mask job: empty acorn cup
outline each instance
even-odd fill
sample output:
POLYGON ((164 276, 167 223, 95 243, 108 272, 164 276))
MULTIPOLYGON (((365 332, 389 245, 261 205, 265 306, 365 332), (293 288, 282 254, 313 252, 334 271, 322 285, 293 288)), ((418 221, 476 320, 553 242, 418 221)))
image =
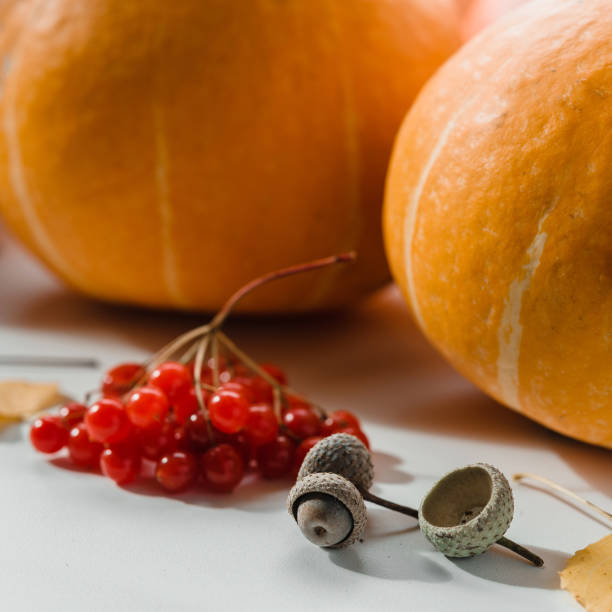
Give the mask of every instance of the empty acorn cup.
POLYGON ((343 476, 333 473, 312 473, 297 481, 290 491, 287 502, 288 511, 293 516, 305 537, 318 546, 329 548, 342 548, 350 545, 361 537, 367 521, 367 515, 362 495, 355 485, 343 476))
POLYGON ((499 470, 487 464, 479 463, 452 471, 439 480, 424 498, 419 510, 419 524, 423 533, 436 549, 449 557, 467 557, 480 554, 496 543, 516 552, 537 566, 543 565, 543 560, 532 552, 504 537, 513 517, 514 505, 511 488, 506 478, 499 470))

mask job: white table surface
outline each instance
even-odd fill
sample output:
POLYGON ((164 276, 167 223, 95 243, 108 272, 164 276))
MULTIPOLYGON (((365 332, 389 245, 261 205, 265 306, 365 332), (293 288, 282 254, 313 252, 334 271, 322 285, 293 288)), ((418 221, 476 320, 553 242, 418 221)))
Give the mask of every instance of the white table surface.
MULTIPOLYGON (((0 430, 0 611, 119 611, 230 610, 395 610, 454 611, 580 610, 570 595, 559 589, 558 573, 570 554, 609 533, 609 528, 554 496, 524 485, 514 485, 516 514, 507 536, 531 547, 545 559, 545 568, 537 569, 498 547, 477 558, 452 561, 433 551, 411 519, 371 505, 366 540, 347 550, 328 552, 307 543, 285 510, 288 482, 248 482, 230 496, 212 496, 198 490, 172 497, 161 495, 153 485, 143 481, 122 489, 103 477, 72 469, 65 459, 49 459, 31 450, 25 425, 0 430)), ((422 339, 395 289, 390 287, 345 314, 304 318, 231 321, 226 331, 253 356, 285 366, 295 387, 330 409, 349 409, 359 414, 372 441, 377 478, 376 493, 415 506, 439 475, 476 460, 494 464, 507 473, 533 470, 556 480, 607 508, 612 507, 612 453, 561 437, 496 404, 455 373, 422 339)), ((176 334, 202 321, 204 317, 138 311, 99 304, 70 293, 5 238, 0 247, 0 353, 98 357, 102 369, 32 368, 0 367, 0 377, 58 381, 65 391, 76 396, 97 385, 103 369, 122 360, 140 360, 176 334)))

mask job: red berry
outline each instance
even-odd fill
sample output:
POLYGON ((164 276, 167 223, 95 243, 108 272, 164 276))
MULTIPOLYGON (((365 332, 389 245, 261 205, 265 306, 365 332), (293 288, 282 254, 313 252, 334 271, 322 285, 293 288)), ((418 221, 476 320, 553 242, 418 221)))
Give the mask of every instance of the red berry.
POLYGON ((271 385, 259 376, 234 376, 228 384, 233 383, 239 383, 248 390, 247 400, 251 403, 273 403, 273 390, 271 385))
POLYGON ((66 445, 68 437, 68 431, 64 428, 61 420, 58 416, 52 415, 43 415, 35 420, 31 425, 30 434, 30 439, 32 444, 35 449, 41 452, 50 454, 58 451, 66 445))
POLYGON ((282 385, 286 385, 288 381, 287 377, 284 371, 279 367, 273 364, 260 364, 260 368, 275 379, 278 383, 282 385))
POLYGON ((243 460, 245 467, 248 467, 250 461, 253 455, 253 446, 250 442, 246 434, 242 431, 235 434, 227 434, 214 430, 213 434, 215 444, 229 444, 236 450, 243 460))
POLYGON ((163 455, 173 451, 178 447, 176 440, 176 433, 177 427, 174 423, 166 422, 159 427, 153 427, 146 429, 137 430, 138 446, 143 457, 156 461, 163 455))
POLYGON ((355 436, 362 441, 366 448, 370 449, 370 443, 368 438, 360 428, 349 427, 340 429, 333 433, 343 433, 355 436))
POLYGON ((242 429, 246 422, 247 418, 249 405, 244 395, 237 391, 232 389, 225 389, 222 387, 212 395, 208 404, 210 419, 214 427, 220 431, 229 434, 234 433, 242 429))
POLYGON ((273 387, 260 376, 256 376, 251 379, 249 385, 255 401, 259 403, 261 402, 266 403, 272 403, 274 398, 273 387))
MULTIPOLYGON (((190 451, 193 449, 193 445, 190 441, 187 434, 185 426, 176 426, 173 433, 172 439, 168 447, 169 451, 179 450, 190 451)), ((195 452, 200 452, 201 450, 199 447, 195 452)))
POLYGON ((67 447, 71 461, 76 465, 87 468, 94 468, 99 466, 100 455, 103 450, 103 445, 97 442, 91 441, 84 423, 80 423, 71 429, 68 440, 67 447))
POLYGON ((244 462, 234 447, 228 444, 220 444, 213 447, 204 453, 201 460, 201 466, 204 485, 209 489, 216 492, 229 492, 233 490, 243 478, 244 474, 244 462))
POLYGON ((286 397, 288 401, 289 408, 294 408, 298 407, 303 408, 311 408, 311 405, 305 400, 292 395, 287 395, 286 397))
POLYGON ((168 413, 169 407, 169 403, 167 398, 163 391, 156 387, 152 386, 144 386, 131 393, 126 404, 126 410, 129 420, 136 426, 142 428, 147 428, 162 423, 168 413))
POLYGON ((76 402, 71 402, 66 404, 60 408, 59 415, 63 426, 70 431, 75 426, 82 421, 88 408, 84 405, 76 402))
POLYGON ((196 452, 203 452, 211 443, 209 429, 205 417, 200 411, 190 416, 185 426, 185 436, 188 448, 196 452))
POLYGON ((121 446, 104 449, 100 456, 100 467, 104 475, 116 482, 118 484, 126 484, 135 479, 139 472, 141 460, 139 455, 129 448, 121 446))
POLYGON ((161 389, 170 401, 172 402, 179 392, 190 385, 192 380, 191 373, 187 366, 177 362, 165 362, 152 372, 149 379, 149 384, 161 389))
MULTIPOLYGON (((195 389, 192 385, 188 387, 185 387, 178 391, 173 400, 173 408, 176 421, 179 425, 184 425, 192 414, 194 414, 199 411, 199 406, 195 389)), ((202 398, 205 405, 206 405, 209 395, 207 391, 202 390, 202 398)))
POLYGON ((292 466, 295 450, 294 444, 287 436, 279 435, 275 440, 258 448, 257 453, 257 459, 260 472, 264 478, 278 478, 288 473, 292 466))
POLYGON ((102 383, 101 390, 104 395, 116 396, 120 396, 128 392, 133 385, 144 373, 144 369, 141 364, 131 363, 126 363, 117 366, 109 370, 106 374, 102 383))
POLYGON ((279 427, 277 419, 273 409, 269 404, 254 404, 249 406, 245 430, 248 437, 252 444, 258 446, 272 441, 277 437, 279 427))
POLYGON ((321 428, 321 421, 318 415, 311 408, 301 407, 294 407, 287 410, 283 416, 283 421, 288 430, 300 439, 318 435, 321 428))
POLYGON ((298 472, 302 464, 305 457, 312 447, 318 442, 324 438, 321 436, 313 436, 303 440, 297 447, 295 451, 294 459, 293 468, 296 473, 298 472))
POLYGON ((186 489, 195 481, 197 474, 197 462, 195 458, 192 454, 181 451, 175 451, 162 457, 157 464, 155 475, 157 480, 162 487, 168 491, 175 492, 186 489))
POLYGON ((243 395, 249 404, 256 402, 252 391, 250 387, 250 379, 239 378, 237 379, 232 379, 227 382, 222 384, 221 389, 226 390, 234 390, 238 392, 243 395))
POLYGON ((86 413, 84 421, 89 436, 92 441, 104 443, 115 443, 126 439, 130 433, 131 427, 123 405, 119 400, 111 398, 102 398, 91 406, 86 413))
POLYGON ((323 435, 327 436, 339 432, 339 430, 349 427, 353 428, 360 429, 360 424, 358 419, 351 412, 343 410, 339 410, 330 414, 323 423, 322 430, 323 435))

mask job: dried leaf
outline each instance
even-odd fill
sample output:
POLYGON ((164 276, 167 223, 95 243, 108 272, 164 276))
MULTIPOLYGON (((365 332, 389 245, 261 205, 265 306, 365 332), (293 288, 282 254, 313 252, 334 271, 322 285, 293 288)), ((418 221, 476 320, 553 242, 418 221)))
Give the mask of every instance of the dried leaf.
POLYGON ((61 401, 62 397, 56 384, 50 383, 35 383, 13 380, 0 381, 0 418, 3 422, 8 419, 16 419, 28 417, 49 407, 61 401))
POLYGON ((566 567, 561 573, 561 586, 572 594, 583 607, 590 612, 610 612, 612 608, 612 534, 579 551, 568 560, 566 567))
POLYGON ((19 419, 12 418, 0 417, 0 430, 4 429, 4 428, 15 424, 19 422, 19 419))

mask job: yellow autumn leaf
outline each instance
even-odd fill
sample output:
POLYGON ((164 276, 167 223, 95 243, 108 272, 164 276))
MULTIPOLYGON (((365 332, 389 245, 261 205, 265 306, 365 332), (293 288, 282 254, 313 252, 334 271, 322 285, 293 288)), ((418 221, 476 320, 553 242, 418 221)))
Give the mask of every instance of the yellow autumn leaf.
POLYGON ((565 568, 561 573, 561 586, 572 594, 581 605, 589 612, 612 612, 612 534, 579 551, 569 559, 565 568))
POLYGON ((0 421, 3 423, 8 420, 20 419, 33 415, 63 400, 57 385, 53 383, 37 383, 15 380, 2 380, 0 384, 0 421))

